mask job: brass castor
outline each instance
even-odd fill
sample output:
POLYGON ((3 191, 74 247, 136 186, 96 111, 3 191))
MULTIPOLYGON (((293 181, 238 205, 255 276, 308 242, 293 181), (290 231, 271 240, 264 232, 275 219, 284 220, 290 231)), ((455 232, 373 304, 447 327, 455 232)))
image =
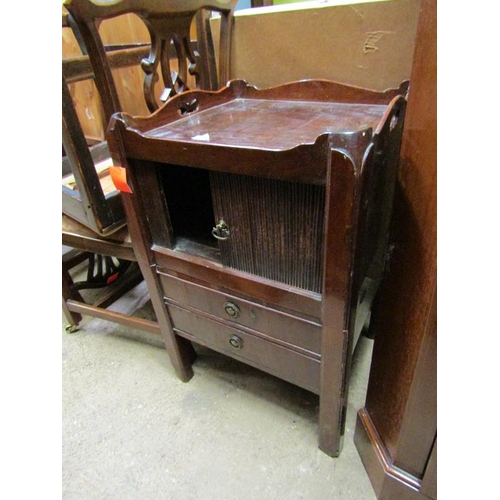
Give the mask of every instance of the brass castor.
POLYGON ((73 333, 78 330, 78 326, 74 324, 69 324, 65 326, 65 332, 69 334, 73 333))

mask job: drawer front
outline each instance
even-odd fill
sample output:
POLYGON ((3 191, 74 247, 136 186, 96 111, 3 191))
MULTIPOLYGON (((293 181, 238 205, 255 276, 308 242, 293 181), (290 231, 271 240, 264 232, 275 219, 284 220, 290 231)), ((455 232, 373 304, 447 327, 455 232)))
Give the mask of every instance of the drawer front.
POLYGON ((312 353, 319 355, 321 342, 321 327, 317 324, 258 304, 175 277, 164 274, 160 274, 163 289, 166 299, 172 299, 180 305, 184 305, 212 315, 231 326, 236 326, 240 325, 265 334, 273 338, 312 353))
POLYGON ((206 318, 170 304, 168 307, 173 326, 176 333, 181 336, 251 365, 317 394, 319 393, 320 370, 320 361, 229 326, 206 318))

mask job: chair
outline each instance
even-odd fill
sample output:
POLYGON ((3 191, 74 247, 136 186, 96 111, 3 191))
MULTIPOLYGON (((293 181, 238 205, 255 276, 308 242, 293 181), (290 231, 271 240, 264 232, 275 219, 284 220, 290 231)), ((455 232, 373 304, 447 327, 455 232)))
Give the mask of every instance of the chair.
POLYGON ((112 69, 140 63, 145 73, 144 97, 150 112, 156 109, 168 98, 187 89, 189 85, 209 90, 228 80, 230 29, 235 0, 228 2, 213 0, 212 5, 199 1, 180 2, 176 1, 159 2, 126 0, 112 4, 87 0, 68 0, 64 5, 70 14, 63 15, 63 28, 72 29, 82 48, 84 56, 63 62, 62 98, 63 102, 63 172, 71 173, 78 188, 75 195, 63 187, 62 244, 72 250, 63 255, 62 282, 63 310, 68 321, 67 332, 75 331, 83 315, 90 315, 154 333, 160 332, 157 322, 111 311, 107 308, 143 279, 130 239, 124 216, 119 192, 113 187, 110 193, 106 193, 100 175, 96 170, 96 163, 109 162, 109 151, 105 141, 97 143, 85 136, 77 115, 68 85, 86 78, 94 78, 104 112, 104 121, 106 125, 112 113, 122 110, 112 73, 112 69), (134 12, 144 21, 151 35, 151 44, 114 47, 106 47, 100 37, 98 28, 102 20, 134 12), (218 11, 222 16, 218 66, 213 48, 207 11, 201 8, 218 11), (104 296, 92 303, 87 303, 79 291, 86 288, 104 288, 104 296), (88 260, 87 278, 76 282, 70 271, 88 260), (191 22, 196 17, 197 41, 192 41, 190 35, 191 22), (158 91, 158 81, 167 82, 167 90, 158 91))
MULTIPOLYGON (((62 244, 70 250, 63 253, 62 279, 63 311, 68 321, 66 332, 75 332, 84 314, 105 319, 153 333, 160 333, 156 322, 111 311, 106 308, 143 280, 137 265, 130 265, 136 260, 125 223, 124 215, 119 194, 115 189, 106 196, 95 166, 110 159, 107 143, 85 135, 78 118, 68 84, 93 78, 93 71, 84 45, 74 25, 67 14, 62 17, 62 29, 73 29, 82 51, 82 56, 63 59, 62 97, 63 185, 62 244), (81 289, 105 288, 104 293, 90 303, 82 298, 81 289), (86 279, 75 281, 70 272, 84 261, 88 262, 86 279), (78 189, 72 189, 64 184, 71 177, 78 189), (112 287, 108 286, 115 281, 120 283, 112 287)), ((116 68, 139 63, 149 50, 149 44, 121 48, 112 52, 109 61, 111 67, 116 68)))

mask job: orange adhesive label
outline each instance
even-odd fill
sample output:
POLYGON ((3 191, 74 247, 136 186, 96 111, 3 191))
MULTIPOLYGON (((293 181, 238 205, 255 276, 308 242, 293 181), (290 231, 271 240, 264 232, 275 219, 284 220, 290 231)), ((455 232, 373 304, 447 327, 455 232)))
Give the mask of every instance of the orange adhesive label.
POLYGON ((128 193, 133 193, 130 187, 127 183, 126 174, 126 170, 124 167, 116 166, 110 166, 110 172, 111 178, 117 190, 128 193))

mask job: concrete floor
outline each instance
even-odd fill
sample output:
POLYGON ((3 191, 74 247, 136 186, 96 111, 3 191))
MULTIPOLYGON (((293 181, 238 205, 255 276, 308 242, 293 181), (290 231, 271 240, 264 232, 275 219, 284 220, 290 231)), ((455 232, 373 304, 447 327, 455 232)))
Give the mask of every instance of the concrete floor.
MULTIPOLYGON (((364 403, 373 340, 361 338, 354 356, 344 448, 339 458, 331 459, 317 448, 318 397, 306 391, 205 348, 198 348, 199 357, 194 366, 194 377, 187 385, 176 378, 160 339, 152 335, 86 316, 75 334, 62 333, 63 402, 62 487, 64 500, 150 500, 317 499, 372 500, 376 498, 353 442, 356 412, 364 403)), ((117 310, 127 311, 139 307, 144 317, 152 315, 141 284, 118 304, 117 310)))

